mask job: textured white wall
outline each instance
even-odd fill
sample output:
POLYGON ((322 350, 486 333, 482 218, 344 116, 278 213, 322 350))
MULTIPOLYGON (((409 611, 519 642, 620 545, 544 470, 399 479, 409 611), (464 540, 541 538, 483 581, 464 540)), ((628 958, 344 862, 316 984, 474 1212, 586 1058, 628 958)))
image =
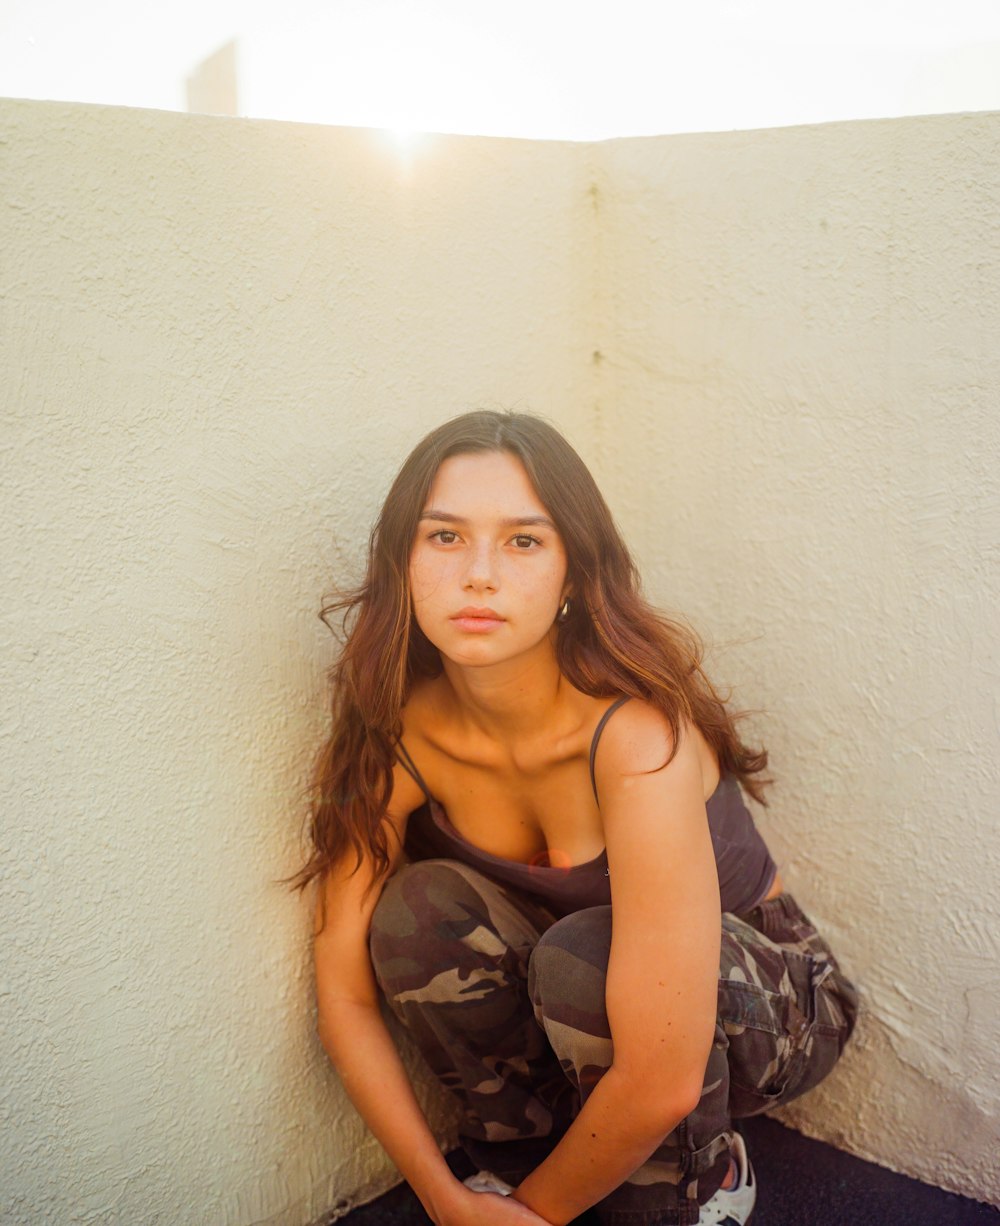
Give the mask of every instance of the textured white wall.
POLYGON ((866 1012, 857 1042, 829 1083, 785 1113, 801 1129, 931 1182, 1000 1202, 1000 1075, 1000 931, 997 728, 1000 490, 1000 115, 977 115, 613 142, 603 148, 600 224, 602 472, 622 522, 643 560, 650 590, 662 602, 684 612, 717 646, 714 669, 754 708, 779 781, 762 825, 800 901, 821 923, 864 991, 866 1012))
POLYGON ((995 767, 997 425, 1000 313, 1000 118, 987 115, 577 146, 468 139, 432 139, 409 158, 371 133, 32 103, 2 108, 5 422, 3 680, 5 942, 0 1210, 6 1222, 293 1224, 386 1187, 393 1176, 345 1103, 310 1030, 306 910, 272 881, 295 865, 300 788, 320 734, 329 638, 315 618, 320 593, 354 573, 374 510, 401 455, 429 426, 472 404, 523 406, 550 413, 596 463, 657 595, 730 649, 715 665, 757 707, 781 782, 764 825, 798 895, 823 923, 867 994, 861 1038, 833 1081, 788 1114, 800 1127, 937 1183, 994 1198, 998 1031, 995 767))
POLYGON ((461 139, 428 140, 411 160, 373 133, 51 104, 3 104, 4 465, 3 780, 4 980, 0 1216, 5 1223, 303 1224, 343 1199, 370 1196, 396 1178, 346 1103, 311 1030, 307 908, 273 880, 296 867, 302 786, 321 732, 332 641, 315 617, 322 593, 354 574, 378 500, 410 444, 445 417, 481 403, 533 406, 579 436, 589 387, 591 227, 586 158, 576 146, 461 139))

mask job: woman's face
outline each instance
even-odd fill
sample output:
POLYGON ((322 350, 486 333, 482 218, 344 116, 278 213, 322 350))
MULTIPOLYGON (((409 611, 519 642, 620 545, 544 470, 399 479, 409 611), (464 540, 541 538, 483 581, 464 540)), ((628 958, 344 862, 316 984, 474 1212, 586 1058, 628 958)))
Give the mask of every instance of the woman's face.
POLYGON ((512 660, 548 642, 558 609, 567 593, 567 559, 563 542, 518 458, 505 451, 455 455, 442 463, 432 483, 411 550, 409 569, 414 613, 421 630, 448 660, 460 665, 481 666, 512 660))

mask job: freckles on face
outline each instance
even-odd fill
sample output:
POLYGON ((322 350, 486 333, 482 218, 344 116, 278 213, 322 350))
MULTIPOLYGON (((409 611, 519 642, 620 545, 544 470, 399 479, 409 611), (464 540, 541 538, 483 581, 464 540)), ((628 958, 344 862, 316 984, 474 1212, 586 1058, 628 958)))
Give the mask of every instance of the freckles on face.
POLYGON ((414 613, 423 633, 445 654, 461 660, 472 654, 477 660, 525 649, 549 634, 566 588, 567 560, 563 542, 520 460, 506 451, 456 455, 444 461, 432 482, 411 550, 409 572, 414 613))

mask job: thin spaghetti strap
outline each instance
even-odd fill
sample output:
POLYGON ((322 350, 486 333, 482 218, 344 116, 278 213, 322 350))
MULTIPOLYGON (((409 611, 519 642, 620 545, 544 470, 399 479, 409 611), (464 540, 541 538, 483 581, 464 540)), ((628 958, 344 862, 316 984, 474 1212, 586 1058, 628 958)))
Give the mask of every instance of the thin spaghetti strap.
POLYGON ((419 786, 429 801, 434 799, 417 767, 409 753, 401 741, 396 741, 395 750, 398 761, 419 786))
POLYGON ((595 763, 598 744, 606 724, 616 710, 629 701, 631 697, 627 695, 618 699, 607 708, 597 725, 591 742, 589 758, 589 768, 591 781, 595 799, 599 802, 595 773, 595 763))

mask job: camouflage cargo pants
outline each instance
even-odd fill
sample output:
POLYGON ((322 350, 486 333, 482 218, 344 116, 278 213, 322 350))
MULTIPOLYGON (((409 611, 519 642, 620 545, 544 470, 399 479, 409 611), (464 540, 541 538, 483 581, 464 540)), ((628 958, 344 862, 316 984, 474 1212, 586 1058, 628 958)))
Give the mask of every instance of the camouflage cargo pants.
MULTIPOLYGON (((516 1184, 549 1153, 613 1058, 604 1000, 611 933, 611 907, 586 909, 558 919, 524 893, 500 886, 468 866, 446 859, 408 864, 388 882, 373 917, 370 947, 378 981, 393 1012, 411 1032, 435 1074, 462 1105, 461 1141, 476 1164, 516 1184)), ((692 1225, 698 1221, 698 1206, 716 1192, 727 1170, 732 1118, 755 1114, 803 1094, 830 1072, 854 1026, 858 998, 824 941, 787 893, 741 918, 724 913, 716 1032, 699 1106, 668 1135, 649 1160, 596 1208, 603 1223, 692 1225)))

